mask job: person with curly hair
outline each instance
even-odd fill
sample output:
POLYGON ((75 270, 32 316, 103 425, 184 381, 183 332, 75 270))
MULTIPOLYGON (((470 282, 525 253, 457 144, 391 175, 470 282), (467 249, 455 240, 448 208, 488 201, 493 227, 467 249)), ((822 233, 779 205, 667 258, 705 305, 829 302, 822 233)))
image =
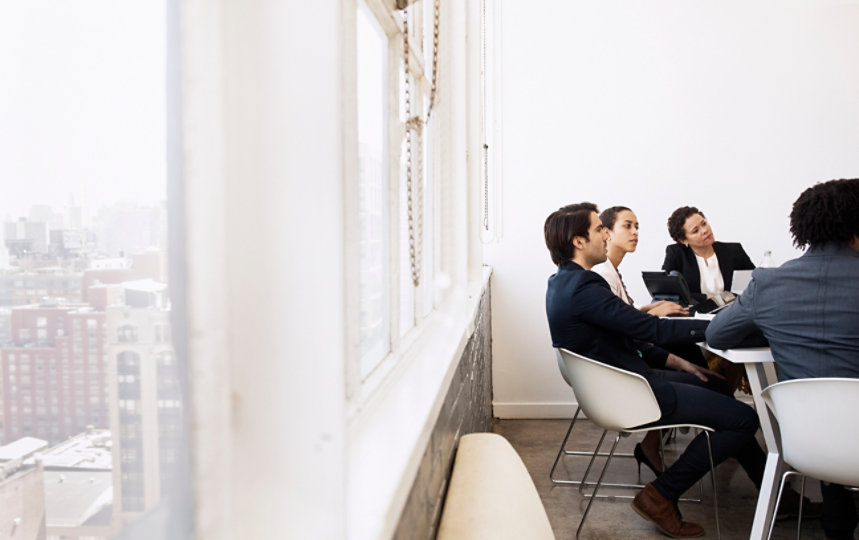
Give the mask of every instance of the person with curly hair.
POLYGON ((676 243, 667 247, 662 269, 668 272, 676 270, 684 276, 694 300, 699 303, 710 297, 731 289, 734 270, 751 270, 755 267, 740 243, 726 243, 716 241, 711 226, 702 212, 694 206, 684 206, 675 210, 668 219, 668 232, 676 243))
MULTIPOLYGON (((781 381, 800 378, 833 377, 859 378, 859 246, 859 178, 834 180, 818 184, 805 190, 794 203, 790 216, 790 229, 795 246, 806 250, 803 255, 776 268, 759 268, 754 271, 750 283, 738 300, 716 316, 706 331, 707 343, 713 347, 725 349, 737 346, 753 333, 760 331, 769 342, 781 381)), ((824 532, 829 539, 852 539, 859 518, 851 493, 838 484, 822 484, 824 532)))

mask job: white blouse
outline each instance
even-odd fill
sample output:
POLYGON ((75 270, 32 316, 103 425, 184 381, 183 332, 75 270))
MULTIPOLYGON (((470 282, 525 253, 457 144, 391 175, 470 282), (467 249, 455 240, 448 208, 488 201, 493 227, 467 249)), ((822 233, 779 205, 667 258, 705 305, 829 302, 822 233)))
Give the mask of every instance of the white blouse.
POLYGON ((633 301, 629 296, 620 273, 612 263, 610 259, 606 259, 606 261, 594 266, 591 270, 601 275, 608 283, 613 293, 629 305, 633 305, 633 301))
POLYGON ((717 257, 714 252, 713 255, 707 259, 697 255, 695 255, 699 270, 700 278, 700 284, 701 292, 709 298, 724 291, 724 281, 719 266, 717 257))

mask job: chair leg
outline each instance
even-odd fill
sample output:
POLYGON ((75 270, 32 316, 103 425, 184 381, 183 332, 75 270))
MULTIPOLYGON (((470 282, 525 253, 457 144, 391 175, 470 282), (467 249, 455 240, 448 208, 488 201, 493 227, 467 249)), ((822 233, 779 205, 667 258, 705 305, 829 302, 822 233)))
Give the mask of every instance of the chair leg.
POLYGON ((713 460, 709 431, 704 431, 706 437, 708 449, 708 454, 710 465, 711 478, 714 501, 714 513, 717 529, 717 538, 721 539, 720 523, 718 507, 718 495, 716 485, 715 469, 713 460))
POLYGON ((664 430, 661 434, 664 442, 676 442, 677 436, 677 428, 669 428, 671 429, 664 430))
MULTIPOLYGON (((607 453, 599 451, 602 446, 607 431, 605 429, 594 452, 591 456, 591 459, 581 481, 565 481, 564 483, 578 485, 580 494, 586 498, 594 497, 601 498, 626 499, 632 500, 634 495, 597 495, 593 492, 589 494, 584 492, 584 488, 595 485, 587 480, 597 455, 601 457, 610 455, 607 453)), ((640 472, 639 473, 639 484, 627 483, 622 483, 602 482, 601 487, 633 489, 639 490, 646 486, 641 483, 640 472)), ((700 503, 704 500, 703 491, 703 479, 698 483, 700 492, 698 499, 680 497, 679 502, 689 502, 700 503)), ((664 465, 665 463, 664 445, 660 435, 660 455, 664 465)), ((611 457, 623 457, 634 456, 629 454, 614 452, 611 457)), ((621 437, 629 435, 622 432, 621 437)))
MULTIPOLYGON (((659 448, 660 458, 662 462, 663 472, 666 470, 665 451, 665 441, 663 437, 663 432, 668 431, 669 434, 667 438, 670 440, 670 436, 671 430, 660 430, 657 432, 659 436, 659 448)), ((641 481, 640 474, 640 467, 639 470, 639 482, 641 481)))
MULTIPOLYGON (((569 455, 587 457, 599 456, 604 458, 609 454, 605 452, 600 452, 601 444, 597 445, 593 453, 588 451, 572 450, 567 450, 566 446, 581 409, 577 407, 566 433, 561 446, 557 454, 550 472, 550 479, 554 485, 571 485, 575 486, 580 485, 583 481, 561 479, 553 476, 562 455, 569 455)), ((615 453, 614 457, 621 457, 630 458, 634 457, 632 453, 615 453)), ((634 485, 626 484, 604 484, 615 487, 635 487, 634 485)), ((604 429, 603 436, 606 433, 604 429)))
POLYGON ((777 510, 778 510, 783 492, 786 480, 790 475, 797 474, 793 471, 786 471, 782 476, 776 501, 771 520, 767 537, 767 540, 770 540, 773 530, 776 519, 777 510))
MULTIPOLYGON (((586 507, 576 533, 576 539, 578 539, 591 506, 596 498, 600 486, 602 482, 603 478, 612 458, 621 437, 619 432, 614 442, 595 486, 594 491, 586 507)), ((600 444, 603 442, 601 437, 600 444)), ((593 458, 590 463, 593 464, 593 458)), ((588 468, 590 470, 590 464, 588 468)))
MULTIPOLYGON (((597 450, 592 455, 585 472, 579 485, 579 493, 585 497, 584 488, 587 484, 587 478, 595 460, 598 454, 598 451, 601 447, 607 433, 605 429, 601 436, 597 446, 597 450)), ((619 441, 620 435, 619 433, 617 438, 619 441)), ((614 448, 613 448, 610 456, 613 452, 614 448)), ((617 442, 615 442, 616 447, 617 442)), ((603 470, 605 470, 605 466, 603 470)))
MULTIPOLYGON (((698 482, 699 488, 699 501, 703 503, 704 497, 703 478, 698 482)), ((708 452, 709 450, 709 434, 707 435, 708 441, 708 452)), ((701 433, 701 430, 695 430, 699 433, 701 433)), ((711 465, 711 475, 713 469, 711 465)))
MULTIPOLYGON (((806 477, 803 475, 801 475, 801 481, 799 497, 799 509, 797 519, 797 540, 800 540, 802 519, 803 503, 805 483, 806 477)), ((776 506, 776 512, 778 507, 776 506)))
POLYGON ((570 484, 575 485, 581 483, 574 480, 563 480, 554 478, 554 472, 561 457, 566 453, 565 448, 571 432, 575 424, 577 418, 580 411, 580 407, 577 407, 566 433, 550 472, 550 479, 553 484, 570 484))

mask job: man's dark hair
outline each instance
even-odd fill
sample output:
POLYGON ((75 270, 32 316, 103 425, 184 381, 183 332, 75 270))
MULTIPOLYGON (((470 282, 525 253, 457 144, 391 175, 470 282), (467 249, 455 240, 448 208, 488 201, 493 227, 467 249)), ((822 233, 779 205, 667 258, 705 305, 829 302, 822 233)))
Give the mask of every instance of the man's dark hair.
POLYGON ((623 206, 614 206, 604 210, 599 216, 602 223, 607 229, 612 230, 616 222, 617 216, 620 212, 625 211, 631 211, 631 209, 627 207, 623 206))
POLYGON ((859 235, 859 178, 832 180, 817 184, 805 190, 794 203, 790 216, 790 231, 793 237, 793 243, 797 248, 811 247, 828 242, 848 242, 859 235))
POLYGON ((695 207, 689 206, 684 206, 676 209, 669 217, 667 223, 669 235, 678 243, 686 238, 684 227, 686 221, 691 215, 698 214, 705 218, 704 214, 695 207))
POLYGON ((590 216, 592 212, 599 212, 595 204, 587 202, 581 203, 568 205, 561 208, 549 215, 544 224, 544 233, 546 245, 550 252, 552 260, 558 266, 572 259, 574 254, 573 239, 577 236, 588 237, 588 231, 590 227, 590 216))

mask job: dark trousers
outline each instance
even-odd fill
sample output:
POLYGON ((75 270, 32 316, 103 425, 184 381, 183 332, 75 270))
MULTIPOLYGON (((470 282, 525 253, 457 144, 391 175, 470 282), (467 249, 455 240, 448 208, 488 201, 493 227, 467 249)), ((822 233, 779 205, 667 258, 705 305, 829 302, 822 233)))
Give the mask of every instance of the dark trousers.
MULTIPOLYGON (((751 407, 729 396, 699 386, 671 381, 677 395, 677 405, 674 411, 665 415, 653 425, 686 424, 697 424, 714 428, 709 437, 715 466, 729 458, 736 458, 756 487, 760 487, 767 457, 754 438, 759 425, 757 414, 751 407)), ((663 472, 652 484, 664 497, 675 501, 709 471, 709 457, 705 435, 701 432, 692 441, 674 463, 663 472)))
POLYGON ((733 400, 733 390, 726 380, 713 376, 708 376, 708 381, 702 381, 696 376, 689 373, 668 369, 662 370, 651 370, 651 374, 671 382, 697 386, 705 388, 729 397, 733 400))
POLYGON ((823 498, 822 521, 823 527, 827 537, 836 540, 852 540, 854 531, 859 520, 852 492, 848 491, 842 485, 821 482, 821 489, 823 498))

